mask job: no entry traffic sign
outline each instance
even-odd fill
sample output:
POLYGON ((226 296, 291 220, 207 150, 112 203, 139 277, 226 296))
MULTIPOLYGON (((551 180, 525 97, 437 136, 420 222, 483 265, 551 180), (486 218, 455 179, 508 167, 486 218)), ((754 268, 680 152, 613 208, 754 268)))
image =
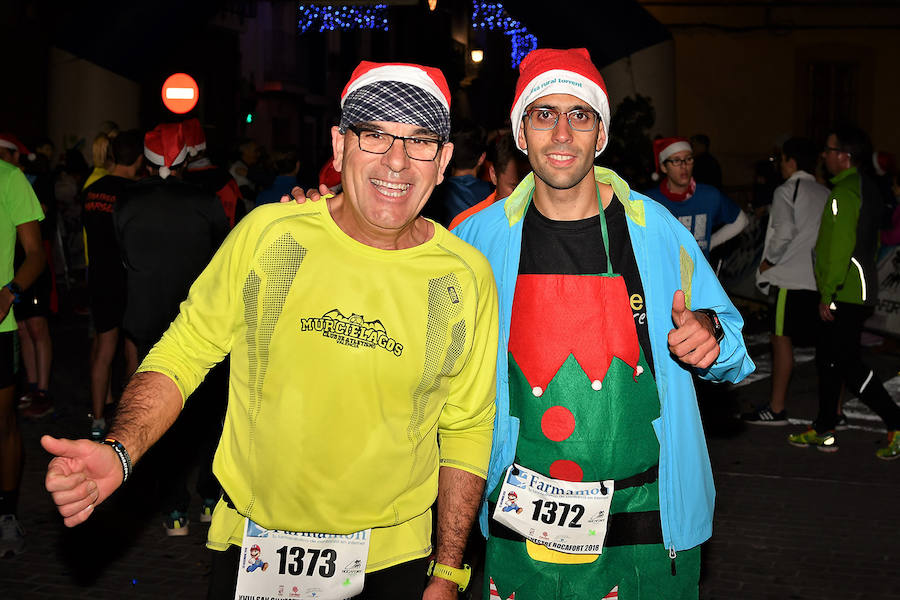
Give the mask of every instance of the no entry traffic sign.
POLYGON ((168 77, 164 83, 162 89, 162 99, 165 106, 171 111, 178 114, 187 113, 195 107, 198 101, 199 95, 199 89, 197 83, 190 75, 183 73, 177 73, 168 77))

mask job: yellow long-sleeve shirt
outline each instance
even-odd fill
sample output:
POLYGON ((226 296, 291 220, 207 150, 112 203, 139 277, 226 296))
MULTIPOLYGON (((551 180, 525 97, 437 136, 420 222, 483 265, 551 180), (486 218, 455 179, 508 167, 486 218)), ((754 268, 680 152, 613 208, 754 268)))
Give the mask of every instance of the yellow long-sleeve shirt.
POLYGON ((175 321, 138 370, 166 373, 188 398, 211 366, 231 352, 229 401, 222 438, 214 458, 214 470, 234 508, 220 502, 214 513, 207 545, 216 550, 241 542, 244 515, 266 528, 346 534, 372 527, 368 572, 427 555, 431 550, 431 506, 436 497, 439 465, 459 468, 485 478, 494 416, 494 363, 498 331, 496 290, 488 262, 481 254, 436 224, 433 239, 414 248, 389 251, 367 247, 344 234, 331 218, 325 201, 300 205, 265 205, 251 212, 230 235, 193 286, 175 321))

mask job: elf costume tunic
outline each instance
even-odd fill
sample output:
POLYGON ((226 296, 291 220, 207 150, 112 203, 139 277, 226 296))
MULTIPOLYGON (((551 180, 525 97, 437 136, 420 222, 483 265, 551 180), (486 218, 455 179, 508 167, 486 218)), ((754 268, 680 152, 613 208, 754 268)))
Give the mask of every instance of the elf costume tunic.
MULTIPOLYGON (((554 479, 581 482, 616 480, 606 541, 602 555, 563 554, 526 540, 510 528, 491 520, 485 582, 486 597, 515 599, 696 598, 699 569, 699 548, 678 555, 678 569, 663 546, 660 526, 658 480, 659 445, 651 423, 660 416, 659 398, 651 363, 643 303, 643 290, 628 236, 623 207, 615 201, 597 217, 573 222, 552 222, 531 206, 525 216, 522 257, 513 303, 508 351, 510 414, 520 420, 514 463, 554 479)), ((489 500, 496 504, 501 484, 492 489, 489 500)))

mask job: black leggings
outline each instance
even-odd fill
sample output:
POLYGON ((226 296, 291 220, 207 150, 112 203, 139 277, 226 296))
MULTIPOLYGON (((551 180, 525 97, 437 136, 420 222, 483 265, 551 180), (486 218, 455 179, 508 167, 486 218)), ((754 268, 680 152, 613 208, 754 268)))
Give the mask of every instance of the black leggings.
POLYGON ((835 321, 823 323, 816 354, 816 360, 819 379, 819 413, 813 427, 819 432, 835 429, 837 420, 837 407, 843 382, 850 391, 859 395, 859 399, 881 417, 889 431, 900 428, 900 409, 885 389, 881 381, 871 368, 863 362, 861 357, 860 338, 865 320, 872 314, 873 309, 867 306, 843 303, 836 303, 837 308, 833 312, 835 321))
MULTIPOLYGON (((426 573, 429 560, 427 557, 399 564, 393 567, 366 574, 363 592, 354 598, 358 600, 421 600, 427 578, 426 573)), ((227 551, 212 551, 212 565, 207 600, 234 600, 236 587, 241 549, 231 545, 227 551)))

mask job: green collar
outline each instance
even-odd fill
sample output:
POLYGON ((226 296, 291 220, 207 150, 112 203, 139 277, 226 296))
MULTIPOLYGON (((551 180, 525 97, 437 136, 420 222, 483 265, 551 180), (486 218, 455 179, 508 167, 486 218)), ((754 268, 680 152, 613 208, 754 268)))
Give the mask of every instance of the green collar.
MULTIPOLYGON (((611 185, 614 190, 616 198, 623 206, 628 217, 637 224, 641 226, 645 226, 644 206, 641 199, 631 199, 631 191, 627 183, 613 171, 604 167, 594 166, 594 173, 596 182, 611 185)), ((534 172, 527 175, 505 202, 504 209, 511 227, 523 218, 528 206, 532 191, 535 187, 534 180, 534 172)))
POLYGON ((852 175, 856 175, 858 171, 856 167, 851 167, 834 176, 834 177, 830 179, 831 184, 836 184, 852 175))

